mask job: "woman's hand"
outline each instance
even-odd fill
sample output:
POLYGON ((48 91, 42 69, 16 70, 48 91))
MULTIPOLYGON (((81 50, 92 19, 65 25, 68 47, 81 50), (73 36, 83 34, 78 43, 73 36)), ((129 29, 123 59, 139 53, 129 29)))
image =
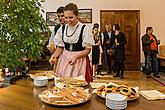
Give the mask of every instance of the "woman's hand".
POLYGON ((72 65, 76 64, 76 63, 78 59, 77 57, 73 57, 69 60, 69 64, 72 65))
POLYGON ((119 36, 119 31, 117 29, 115 32, 116 37, 118 34, 119 36))
POLYGON ((106 44, 109 44, 110 43, 109 39, 107 42, 106 40, 106 44))
POLYGON ((119 43, 118 42, 114 44, 116 44, 118 47, 119 43))
POLYGON ((51 65, 56 63, 58 61, 57 58, 55 58, 51 57, 49 60, 49 62, 51 65))
POLYGON ((50 64, 56 64, 60 55, 61 55, 63 51, 63 47, 57 47, 55 51, 51 57, 49 61, 50 64))
POLYGON ((49 62, 51 65, 55 63, 54 61, 55 60, 51 58, 50 57, 49 62))
POLYGON ((85 57, 90 53, 91 49, 92 48, 85 48, 85 50, 81 51, 80 54, 77 55, 70 58, 69 59, 69 63, 70 65, 74 65, 76 63, 78 59, 85 57))

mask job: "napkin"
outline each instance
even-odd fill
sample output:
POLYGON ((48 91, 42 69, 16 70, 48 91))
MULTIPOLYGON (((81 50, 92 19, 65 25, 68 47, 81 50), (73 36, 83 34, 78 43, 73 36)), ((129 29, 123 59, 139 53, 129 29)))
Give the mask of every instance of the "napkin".
POLYGON ((161 99, 165 99, 165 95, 162 93, 156 90, 143 90, 138 92, 144 97, 149 100, 156 100, 161 99))
POLYGON ((107 83, 98 83, 90 82, 91 87, 94 89, 95 88, 99 88, 99 87, 104 85, 107 86, 107 83))
POLYGON ((119 85, 115 83, 111 82, 109 82, 108 85, 113 85, 117 87, 119 87, 119 85))
POLYGON ((84 80, 85 80, 85 79, 84 75, 82 75, 80 76, 75 77, 72 79, 84 80))

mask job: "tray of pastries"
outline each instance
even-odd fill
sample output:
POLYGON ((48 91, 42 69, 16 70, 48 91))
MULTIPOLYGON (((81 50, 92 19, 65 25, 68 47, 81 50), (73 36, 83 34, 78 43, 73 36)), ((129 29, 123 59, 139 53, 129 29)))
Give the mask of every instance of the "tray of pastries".
POLYGON ((88 84, 85 80, 81 80, 72 78, 60 78, 57 80, 58 83, 62 83, 68 85, 76 86, 77 87, 78 86, 83 87, 88 85, 88 84))
POLYGON ((66 87, 61 89, 57 87, 53 87, 55 88, 48 89, 39 93, 39 99, 44 102, 51 105, 62 106, 71 106, 81 104, 87 102, 89 99, 90 101, 90 99, 92 95, 87 92, 87 91, 80 87, 73 88, 69 87, 66 87))
POLYGON ((100 97, 105 98, 106 95, 112 93, 118 93, 123 95, 127 97, 127 101, 131 101, 132 100, 138 99, 139 95, 138 91, 134 88, 131 86, 122 85, 118 86, 112 85, 106 85, 108 86, 102 85, 104 86, 101 86, 97 89, 96 94, 100 97))
POLYGON ((47 76, 49 80, 50 79, 53 79, 54 78, 53 71, 49 71, 45 72, 40 72, 32 73, 30 74, 30 78, 34 79, 35 78, 39 76, 47 76))

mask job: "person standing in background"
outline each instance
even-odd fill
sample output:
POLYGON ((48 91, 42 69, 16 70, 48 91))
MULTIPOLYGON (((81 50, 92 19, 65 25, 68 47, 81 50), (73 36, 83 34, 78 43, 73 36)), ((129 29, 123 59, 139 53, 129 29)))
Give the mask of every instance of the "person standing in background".
POLYGON ((98 29, 98 34, 100 42, 99 49, 100 50, 99 54, 100 52, 99 57, 99 63, 97 67, 97 73, 98 75, 102 75, 102 71, 101 73, 102 67, 102 62, 103 48, 103 40, 102 36, 103 38, 103 33, 101 32, 99 32, 99 24, 97 23, 96 22, 93 26, 93 27, 97 27, 98 29))
MULTIPOLYGON (((112 67, 111 67, 114 75, 116 72, 116 67, 115 62, 113 57, 114 53, 113 51, 112 59, 112 65, 111 63, 112 67)), ((117 24, 113 24, 112 27, 112 31, 113 35, 115 35, 115 25, 117 24)), ((115 51, 115 44, 111 43, 110 46, 112 50, 115 51)), ((113 39, 114 39, 115 36, 113 36, 112 40, 113 39)))
POLYGON ((125 36, 125 34, 121 32, 120 31, 120 27, 117 23, 115 26, 115 36, 113 40, 112 39, 113 43, 111 44, 115 45, 115 51, 113 56, 114 62, 115 60, 115 65, 117 74, 112 77, 121 77, 119 78, 123 79, 124 70, 124 66, 125 54, 124 46, 127 42, 125 36))
POLYGON ((152 77, 150 75, 150 64, 152 64, 152 67, 154 74, 153 76, 159 78, 160 78, 159 74, 158 73, 158 62, 157 58, 158 48, 159 43, 160 45, 160 41, 158 41, 156 37, 153 33, 153 28, 151 27, 147 27, 146 30, 146 34, 142 36, 142 45, 145 58, 145 67, 146 77, 148 78, 152 77))
POLYGON ((50 51, 51 54, 53 54, 55 50, 56 46, 53 40, 55 35, 57 32, 57 31, 61 26, 61 25, 65 24, 64 11, 64 7, 62 6, 58 8, 57 11, 57 15, 60 23, 55 26, 50 38, 49 37, 49 42, 47 46, 47 47, 50 51))
POLYGON ((100 47, 99 49, 100 45, 100 38, 98 28, 98 26, 94 26, 92 30, 93 36, 94 42, 95 40, 95 45, 92 46, 92 63, 93 77, 96 77, 96 68, 99 63, 100 55, 100 47))
POLYGON ((109 52, 110 48, 111 39, 113 35, 111 28, 112 29, 111 25, 107 24, 106 23, 105 30, 107 31, 103 32, 103 37, 104 35, 103 40, 103 49, 104 55, 106 66, 107 75, 108 74, 112 73, 111 72, 111 60, 112 62, 111 57, 109 52))

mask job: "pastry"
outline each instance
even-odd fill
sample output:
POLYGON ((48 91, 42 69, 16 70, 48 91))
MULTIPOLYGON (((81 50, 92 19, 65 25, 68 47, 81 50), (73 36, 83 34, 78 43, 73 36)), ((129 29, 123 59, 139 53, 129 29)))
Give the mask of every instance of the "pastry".
POLYGON ((40 93, 39 96, 40 100, 46 103, 56 105, 64 105, 77 104, 82 103, 88 100, 90 100, 88 99, 92 96, 91 95, 84 91, 84 89, 77 87, 79 88, 74 88, 66 87, 61 89, 57 87, 53 87, 53 88, 46 90, 40 93))
POLYGON ((128 88, 120 88, 120 92, 121 94, 126 96, 130 95, 130 90, 129 92, 128 88))
POLYGON ((124 85, 119 85, 121 86, 117 87, 113 85, 110 85, 106 86, 100 86, 97 90, 97 95, 101 97, 105 98, 106 95, 112 93, 118 93, 123 95, 127 97, 127 100, 133 100, 138 98, 139 96, 139 95, 133 87, 124 85))
POLYGON ((71 78, 61 78, 57 80, 59 81, 58 82, 68 85, 77 86, 75 87, 80 86, 85 86, 89 84, 84 80, 80 80, 71 78))
POLYGON ((53 73, 52 75, 53 72, 37 72, 39 73, 31 74, 30 73, 30 77, 33 79, 39 76, 47 76, 49 80, 50 79, 53 79, 54 77, 53 73))
POLYGON ((96 90, 98 91, 102 91, 105 87, 105 85, 101 86, 96 90))

